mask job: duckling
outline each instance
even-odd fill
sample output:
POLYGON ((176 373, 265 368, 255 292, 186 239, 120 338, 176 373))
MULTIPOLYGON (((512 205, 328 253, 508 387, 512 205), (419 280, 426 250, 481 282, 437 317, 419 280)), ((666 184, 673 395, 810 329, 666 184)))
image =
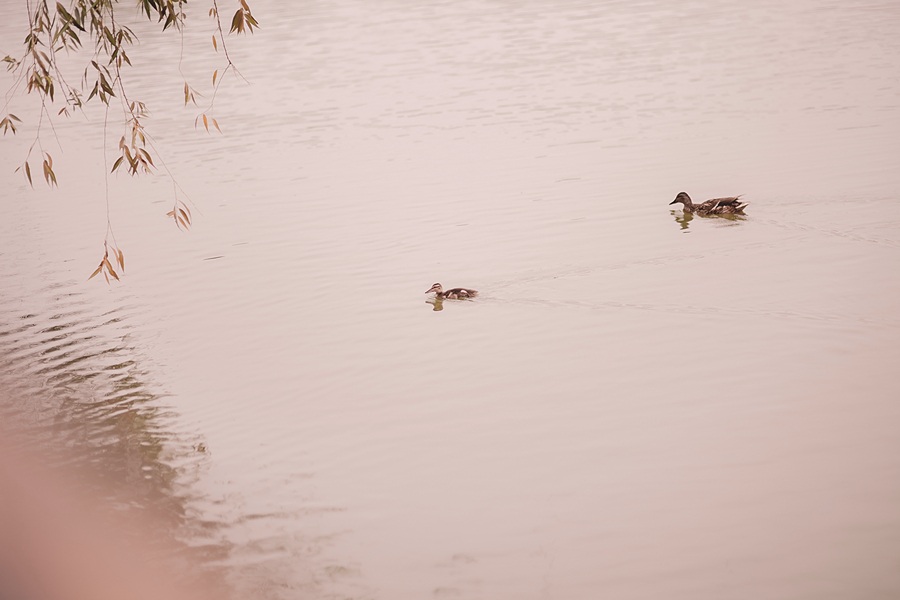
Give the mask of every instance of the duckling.
POLYGON ((462 299, 474 297, 478 295, 478 291, 473 289, 465 288, 453 288, 444 292, 441 283, 434 283, 425 293, 427 294, 433 292, 436 294, 436 299, 462 299))
POLYGON ((682 203, 684 212, 691 213, 695 212, 701 216, 716 215, 725 215, 729 214, 740 215, 744 214, 744 208, 750 204, 739 201, 740 196, 734 197, 725 197, 708 200, 698 205, 694 205, 689 195, 685 192, 680 192, 670 204, 682 203))

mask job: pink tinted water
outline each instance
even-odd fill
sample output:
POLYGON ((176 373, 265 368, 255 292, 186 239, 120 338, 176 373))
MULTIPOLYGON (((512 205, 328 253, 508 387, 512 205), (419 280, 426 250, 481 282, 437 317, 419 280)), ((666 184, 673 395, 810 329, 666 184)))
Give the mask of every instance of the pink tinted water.
MULTIPOLYGON (((145 426, 167 451, 143 460, 160 495, 176 498, 186 545, 210 545, 238 596, 393 598, 746 598, 894 597, 900 592, 900 386, 897 382, 900 282, 900 129, 899 12, 893 4, 829 4, 506 3, 474 1, 449 3, 251 3, 264 28, 229 48, 250 85, 228 79, 214 106, 224 136, 192 130, 198 110, 178 108, 183 81, 174 67, 138 63, 134 90, 155 108, 150 131, 196 213, 191 233, 179 233, 163 218, 172 201, 171 182, 112 178, 110 215, 129 267, 122 285, 84 283, 99 258, 106 221, 98 117, 60 125, 59 192, 31 191, 6 168, 0 266, 7 389, 28 409, 108 398, 111 413, 123 409, 123 389, 141 389, 145 426), (751 204, 744 220, 687 218, 666 204, 682 189, 700 199, 742 193, 751 204), (422 292, 435 281, 481 289, 475 302, 426 303, 422 292)), ((200 87, 221 64, 208 48, 205 11, 194 7, 183 72, 200 87)), ((19 162, 28 138, 0 149, 5 166, 19 162)), ((169 40, 153 57, 175 59, 179 49, 169 40)), ((90 432, 98 415, 69 417, 90 432)), ((20 37, 12 20, 2 28, 4 42, 20 37)), ((149 29, 136 57, 158 39, 149 29)))

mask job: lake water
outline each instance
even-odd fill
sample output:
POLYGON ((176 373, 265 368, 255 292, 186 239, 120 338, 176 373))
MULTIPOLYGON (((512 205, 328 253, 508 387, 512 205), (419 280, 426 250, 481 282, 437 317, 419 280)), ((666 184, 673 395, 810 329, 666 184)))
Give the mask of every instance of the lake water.
MULTIPOLYGON (((93 464, 118 492, 170 511, 171 536, 224 579, 236 598, 810 598, 895 598, 900 596, 900 41, 900 6, 891 2, 506 2, 489 0, 283 3, 251 1, 262 28, 251 37, 229 38, 229 52, 249 84, 227 75, 213 110, 224 135, 193 129, 199 108, 184 108, 177 37, 138 22, 130 95, 150 105, 148 131, 195 217, 191 232, 181 232, 164 216, 175 200, 168 177, 109 178, 110 220, 128 268, 121 284, 87 279, 102 255, 105 218, 102 111, 60 122, 43 143, 53 155, 60 189, 28 188, 16 167, 32 141, 26 128, 0 146, 0 385, 6 408, 58 461, 93 464), (668 204, 682 189, 698 200, 740 194, 750 203, 746 219, 690 218, 668 204), (481 290, 478 300, 429 303, 423 293, 434 281, 481 290)), ((207 5, 191 6, 181 70, 208 103, 211 72, 225 65, 211 49, 207 5)), ((21 2, 5 1, 1 53, 15 53, 25 30, 21 2)), ((122 131, 111 111, 107 165, 122 131)), ((14 99, 12 111, 31 115, 25 100, 14 99)))

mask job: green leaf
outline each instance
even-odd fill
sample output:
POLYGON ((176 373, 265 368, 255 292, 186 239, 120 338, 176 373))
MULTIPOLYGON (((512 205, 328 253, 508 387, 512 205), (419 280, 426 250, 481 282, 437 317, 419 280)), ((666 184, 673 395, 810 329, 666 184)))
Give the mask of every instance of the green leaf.
POLYGON ((243 32, 243 11, 239 9, 235 13, 232 22, 230 32, 236 32, 234 31, 243 32))
POLYGON ((66 22, 75 21, 71 14, 67 12, 65 8, 61 3, 57 2, 56 5, 57 12, 62 15, 66 22))
MULTIPOLYGON (((144 148, 138 149, 138 153, 142 156, 144 161, 150 165, 151 167, 155 167, 151 156, 144 148)), ((146 170, 146 165, 145 168, 146 170)))

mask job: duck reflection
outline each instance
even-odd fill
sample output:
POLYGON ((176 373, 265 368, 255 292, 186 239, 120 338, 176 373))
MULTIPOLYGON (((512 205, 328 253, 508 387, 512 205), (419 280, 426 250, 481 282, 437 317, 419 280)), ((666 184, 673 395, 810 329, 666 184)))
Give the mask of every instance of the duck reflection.
POLYGON ((748 218, 744 215, 729 214, 713 215, 697 215, 693 213, 671 210, 670 213, 679 225, 681 230, 685 233, 689 232, 690 222, 696 218, 713 220, 718 222, 719 226, 734 226, 739 224, 748 218))
POLYGON ((694 219, 694 215, 692 213, 673 210, 670 210, 670 214, 674 217, 675 221, 679 224, 682 231, 686 233, 688 232, 690 222, 694 219))
POLYGON ((434 311, 439 311, 443 310, 443 299, 435 297, 425 301, 426 304, 432 305, 434 311))

